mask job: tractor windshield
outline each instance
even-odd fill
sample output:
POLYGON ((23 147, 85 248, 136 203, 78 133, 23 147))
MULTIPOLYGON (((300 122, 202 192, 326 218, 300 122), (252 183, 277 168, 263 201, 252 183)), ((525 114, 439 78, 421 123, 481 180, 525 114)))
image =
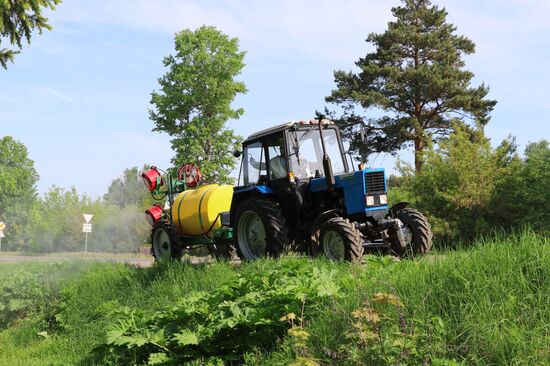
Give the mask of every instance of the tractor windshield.
MULTIPOLYGON (((311 128, 309 129, 296 131, 296 135, 289 138, 296 138, 299 145, 299 154, 292 150, 290 160, 291 170, 295 176, 302 179, 315 177, 318 171, 318 176, 324 176, 324 171, 322 161, 323 153, 320 136, 319 132, 317 128, 311 128)), ((323 130, 323 136, 327 153, 331 160, 334 175, 345 173, 345 166, 343 160, 337 133, 334 128, 328 128, 323 130)), ((288 145, 292 146, 292 143, 288 145)))

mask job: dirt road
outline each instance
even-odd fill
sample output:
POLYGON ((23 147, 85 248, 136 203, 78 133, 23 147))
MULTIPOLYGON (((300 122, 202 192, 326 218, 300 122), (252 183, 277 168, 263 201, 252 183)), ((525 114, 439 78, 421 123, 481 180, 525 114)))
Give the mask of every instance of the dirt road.
POLYGON ((0 265, 5 264, 9 264, 29 262, 60 262, 74 260, 80 260, 104 262, 119 262, 126 263, 142 267, 147 267, 153 264, 153 257, 127 257, 123 255, 117 254, 110 255, 106 254, 97 255, 96 253, 91 253, 87 254, 83 253, 71 253, 69 254, 59 254, 35 256, 16 255, 4 254, 0 255, 0 265))

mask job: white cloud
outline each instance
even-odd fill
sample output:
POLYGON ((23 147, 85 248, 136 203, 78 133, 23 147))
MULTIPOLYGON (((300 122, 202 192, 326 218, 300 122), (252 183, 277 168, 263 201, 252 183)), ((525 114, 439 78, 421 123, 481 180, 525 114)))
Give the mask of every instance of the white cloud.
POLYGON ((153 1, 143 0, 123 0, 108 3, 72 1, 61 4, 51 18, 54 23, 74 23, 96 26, 107 25, 122 26, 142 31, 163 32, 172 34, 184 28, 195 28, 204 24, 213 25, 230 35, 238 37, 248 50, 253 48, 260 52, 294 52, 310 54, 331 58, 344 59, 349 56, 349 48, 354 44, 361 45, 368 33, 374 30, 382 30, 391 16, 390 8, 396 1, 373 0, 369 1, 353 0, 336 2, 327 0, 281 1, 205 1, 199 2, 168 0, 153 1))

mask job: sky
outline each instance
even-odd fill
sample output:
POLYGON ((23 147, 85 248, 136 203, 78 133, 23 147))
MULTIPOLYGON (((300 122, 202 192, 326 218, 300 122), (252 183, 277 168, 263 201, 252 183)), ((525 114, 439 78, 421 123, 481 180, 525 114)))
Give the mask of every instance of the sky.
MULTIPOLYGON (((46 13, 54 30, 35 35, 6 70, 0 69, 0 137, 8 135, 25 144, 40 176, 38 191, 42 194, 55 185, 68 189, 72 186, 94 198, 102 197, 113 179, 120 177, 124 168, 147 164, 168 167, 172 155, 168 135, 152 131, 153 123, 147 118, 151 92, 158 89, 157 79, 165 73, 161 60, 174 51, 174 34, 183 29, 194 29, 202 25, 212 25, 230 36, 239 38, 241 49, 246 51, 245 67, 238 79, 246 82, 248 93, 237 97, 233 105, 244 108, 245 114, 238 120, 229 122, 229 127, 244 137, 258 130, 291 120, 308 119, 327 105, 324 99, 334 87, 333 72, 337 69, 356 71, 355 61, 373 49, 364 41, 370 32, 384 32, 391 17, 391 7, 400 3, 392 0, 264 0, 121 0, 101 1, 65 0, 55 11, 46 13)), ((546 0, 435 0, 435 4, 447 8, 449 21, 457 27, 457 33, 467 36, 476 43, 476 53, 466 57, 466 68, 476 74, 472 85, 487 84, 490 88, 489 98, 498 100, 486 132, 495 146, 509 135, 515 136, 521 152, 527 143, 550 138, 550 100, 547 89, 550 84, 550 21, 550 2, 546 0)), ((370 160, 370 165, 394 171, 394 158, 381 154, 370 160)), ((406 162, 411 160, 411 153, 406 151, 399 154, 406 162)))

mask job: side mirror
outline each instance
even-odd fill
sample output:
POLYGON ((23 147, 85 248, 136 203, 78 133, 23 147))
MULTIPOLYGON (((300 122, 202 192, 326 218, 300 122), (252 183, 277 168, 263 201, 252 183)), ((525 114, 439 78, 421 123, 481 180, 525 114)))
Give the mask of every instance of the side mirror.
POLYGON ((368 139, 368 130, 366 126, 362 126, 360 131, 360 135, 361 141, 362 143, 366 143, 368 139))
POLYGON ((244 152, 237 150, 236 149, 233 153, 233 155, 235 158, 239 158, 242 154, 244 152))

